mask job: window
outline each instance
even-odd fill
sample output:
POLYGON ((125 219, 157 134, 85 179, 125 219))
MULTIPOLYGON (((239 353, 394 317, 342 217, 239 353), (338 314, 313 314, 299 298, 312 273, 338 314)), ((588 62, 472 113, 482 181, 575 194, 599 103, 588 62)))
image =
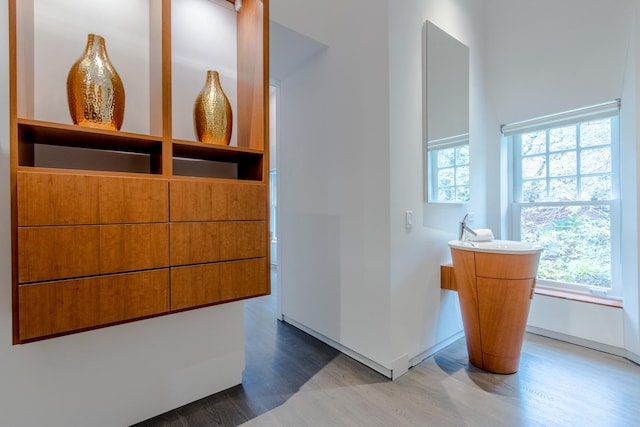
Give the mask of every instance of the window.
POLYGON ((469 176, 469 153, 468 134, 442 140, 429 142, 427 153, 428 171, 430 175, 428 180, 428 200, 440 202, 468 202, 470 197, 469 176))
POLYGON ((504 126, 503 134, 509 138, 512 157, 512 228, 512 239, 540 243, 545 248, 541 256, 538 273, 538 285, 614 297, 620 295, 616 285, 619 232, 618 150, 619 142, 619 101, 504 126))

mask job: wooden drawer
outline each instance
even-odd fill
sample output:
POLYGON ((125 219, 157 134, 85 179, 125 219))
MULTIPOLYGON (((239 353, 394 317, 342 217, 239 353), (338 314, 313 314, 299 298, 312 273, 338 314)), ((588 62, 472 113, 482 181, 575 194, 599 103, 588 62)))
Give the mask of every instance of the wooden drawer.
POLYGON ((169 273, 168 269, 150 271, 43 283, 18 286, 20 340, 26 340, 135 319, 168 312, 169 306, 169 273))
POLYGON ((540 254, 511 254, 475 252, 476 276, 481 277, 507 279, 524 279, 535 278, 537 274, 538 261, 540 254))
POLYGON ((168 232, 168 224, 134 224, 128 225, 35 227, 22 227, 18 229, 19 273, 19 282, 23 283, 149 269, 167 267, 169 259, 168 252, 169 237, 168 232))
POLYGON ((269 290, 266 275, 267 262, 265 258, 209 264, 203 264, 194 266, 171 268, 171 310, 177 310, 268 294, 269 290))
POLYGON ((171 203, 170 218, 171 222, 191 221, 244 220, 267 220, 267 188, 265 184, 245 183, 229 183, 194 181, 185 181, 175 180, 170 182, 170 197, 171 203))
POLYGON ((69 225, 168 222, 168 181, 159 179, 102 176, 94 175, 78 175, 30 171, 19 171, 17 175, 18 226, 69 225))
POLYGON ((241 259, 265 257, 267 253, 266 244, 266 223, 262 221, 244 221, 242 222, 197 222, 175 223, 170 224, 170 262, 172 266, 184 265, 241 259))

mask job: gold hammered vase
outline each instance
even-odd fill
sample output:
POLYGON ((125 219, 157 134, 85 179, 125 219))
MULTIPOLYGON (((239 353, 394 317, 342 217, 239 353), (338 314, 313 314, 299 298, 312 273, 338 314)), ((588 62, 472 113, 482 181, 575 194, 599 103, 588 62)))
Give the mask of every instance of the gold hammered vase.
POLYGON ((198 141, 209 144, 228 145, 230 141, 232 129, 232 112, 230 104, 220 84, 218 71, 208 70, 205 85, 197 97, 194 106, 194 117, 196 136, 198 141))
POLYGON ((104 37, 89 33, 86 47, 84 53, 72 66, 67 77, 67 91, 69 110, 74 124, 87 127, 112 130, 120 130, 123 121, 125 104, 125 91, 120 77, 108 58, 104 37))

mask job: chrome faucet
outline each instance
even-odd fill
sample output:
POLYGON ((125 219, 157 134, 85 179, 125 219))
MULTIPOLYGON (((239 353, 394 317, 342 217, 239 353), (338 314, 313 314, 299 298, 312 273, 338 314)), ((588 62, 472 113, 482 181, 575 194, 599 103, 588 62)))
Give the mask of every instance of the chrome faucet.
POLYGON ((459 240, 462 241, 466 241, 466 233, 469 233, 473 235, 473 236, 477 236, 477 233, 473 230, 467 226, 467 219, 469 215, 468 213, 467 213, 460 224, 460 231, 459 240))

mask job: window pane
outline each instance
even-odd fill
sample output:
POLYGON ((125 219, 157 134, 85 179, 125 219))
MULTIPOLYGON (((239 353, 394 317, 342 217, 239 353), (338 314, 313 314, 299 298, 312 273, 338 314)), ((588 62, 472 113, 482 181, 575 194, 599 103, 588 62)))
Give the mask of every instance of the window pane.
POLYGON ((437 185, 439 187, 446 187, 454 185, 454 174, 455 168, 446 168, 438 170, 437 185))
POLYGON ((606 144, 611 144, 611 119, 603 119, 601 120, 593 121, 582 123, 580 126, 580 145, 583 147, 606 144))
POLYGON ((542 178, 546 176, 546 156, 533 156, 531 157, 527 157, 522 159, 522 178, 525 179, 538 178, 542 178))
POLYGON ((543 246, 538 272, 538 278, 607 288, 611 288, 611 227, 610 208, 605 205, 593 206, 531 207, 523 207, 521 213, 521 236, 523 241, 535 242, 543 246))
POLYGON ((468 144, 456 148, 456 165, 468 165, 469 163, 469 146, 468 144))
POLYGON ((550 179, 549 182, 549 200, 554 201, 575 201, 577 198, 577 178, 558 178, 554 179, 550 179))
POLYGON ((454 165, 455 156, 455 152, 453 148, 449 148, 451 149, 446 149, 437 151, 437 164, 438 168, 440 168, 454 165))
POLYGON ((455 200, 455 189, 452 187, 447 187, 445 188, 439 188, 438 191, 438 200, 441 201, 450 201, 455 200))
POLYGON ((521 135, 521 152, 523 156, 542 153, 546 152, 546 131, 540 131, 538 132, 529 133, 521 135))
POLYGON ((468 166, 464 166, 456 169, 456 185, 468 185, 469 183, 469 168, 468 166))
POLYGON ((575 151, 569 151, 567 152, 557 153, 550 155, 549 166, 549 176, 565 176, 576 175, 577 171, 577 157, 575 151))
POLYGON ((461 187, 457 187, 457 200, 465 202, 470 200, 470 193, 469 186, 459 186, 461 187))
POLYGON ((564 127, 552 129, 549 132, 549 151, 559 151, 568 149, 572 149, 576 148, 576 126, 574 125, 564 127))
POLYGON ((581 180, 581 191, 580 200, 608 200, 612 199, 611 185, 611 179, 609 175, 596 175, 598 176, 583 177, 581 180))
POLYGON ((611 171, 611 151, 610 146, 590 149, 585 149, 581 151, 581 161, 580 170, 581 174, 587 174, 609 172, 611 171))
POLYGON ((533 180, 531 181, 524 181, 522 185, 522 202, 534 202, 546 199, 547 188, 546 184, 546 180, 533 180))

